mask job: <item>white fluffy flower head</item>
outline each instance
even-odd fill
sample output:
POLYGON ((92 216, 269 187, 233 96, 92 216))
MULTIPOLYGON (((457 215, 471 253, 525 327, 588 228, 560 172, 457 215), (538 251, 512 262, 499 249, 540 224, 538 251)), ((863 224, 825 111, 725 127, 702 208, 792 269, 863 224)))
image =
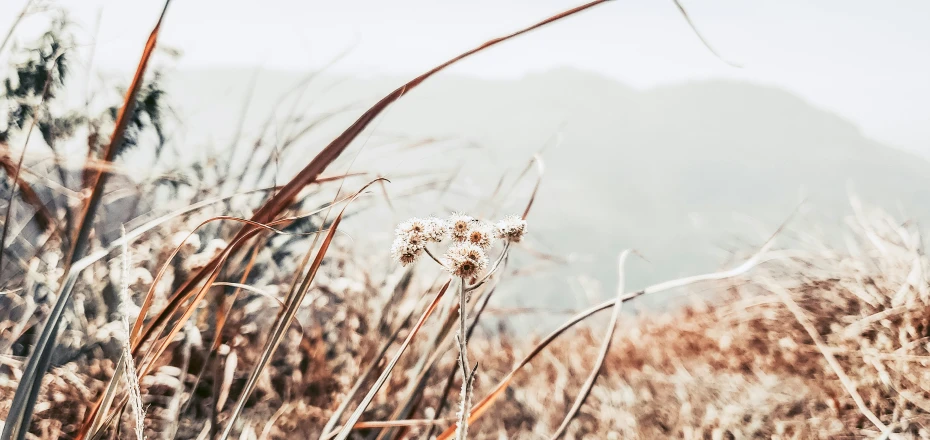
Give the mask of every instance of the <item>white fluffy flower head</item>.
POLYGON ((477 222, 468 233, 467 238, 467 242, 475 245, 485 250, 489 249, 493 244, 495 237, 494 232, 494 228, 491 224, 484 222, 477 222))
POLYGON ((425 220, 426 224, 426 228, 423 235, 426 240, 430 242, 441 242, 447 233, 447 229, 445 221, 436 217, 430 217, 425 220))
POLYGON ((429 221, 415 217, 407 220, 399 224, 395 232, 396 236, 413 236, 411 235, 421 236, 425 234, 429 227, 429 221))
POLYGON ((475 223, 475 219, 468 215, 460 213, 453 213, 447 221, 447 228, 454 242, 463 242, 467 240, 468 235, 475 223))
POLYGON ((520 242, 527 230, 527 222, 520 217, 515 215, 509 215, 496 224, 497 231, 497 235, 499 238, 513 242, 520 242))
POLYGON ((395 239, 392 245, 392 257, 398 262, 405 266, 416 261, 423 252, 425 243, 421 238, 411 235, 409 236, 400 236, 395 239))
POLYGON ((449 271, 454 275, 463 278, 471 278, 476 276, 486 269, 488 264, 488 259, 484 251, 479 247, 468 242, 453 244, 446 253, 444 263, 449 271))

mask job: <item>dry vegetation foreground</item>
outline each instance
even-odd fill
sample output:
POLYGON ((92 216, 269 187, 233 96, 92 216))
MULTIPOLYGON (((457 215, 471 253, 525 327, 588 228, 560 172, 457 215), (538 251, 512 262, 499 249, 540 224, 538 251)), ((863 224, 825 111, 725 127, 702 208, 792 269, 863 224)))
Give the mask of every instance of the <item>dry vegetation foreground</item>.
MULTIPOLYGON (((919 230, 854 203, 844 252, 813 241, 790 248, 776 246, 779 236, 733 270, 660 284, 578 313, 552 334, 485 328, 499 282, 513 273, 504 249, 496 259, 504 269, 466 288, 461 286, 481 266, 458 266, 459 282, 413 264, 380 275, 373 270, 388 253, 354 249, 336 234, 344 214, 356 215, 368 205, 354 197, 385 184, 378 178, 362 186, 329 168, 384 109, 438 71, 472 54, 606 1, 595 0, 463 53, 389 93, 311 158, 294 149, 304 167, 282 186, 274 161, 312 129, 314 121, 280 147, 264 136, 233 146, 249 160, 240 170, 233 161, 213 160, 192 165, 162 164, 168 175, 136 176, 118 159, 132 150, 151 153, 156 164, 167 154, 158 70, 145 80, 162 21, 154 29, 121 105, 107 104, 99 117, 49 111, 67 79, 65 23, 52 27, 11 71, 2 96, 10 111, 0 138, 0 163, 4 171, 4 224, 0 239, 0 408, 4 438, 365 439, 450 439, 454 432, 461 378, 456 333, 467 325, 469 371, 477 371, 469 422, 471 438, 525 439, 568 438, 929 438, 930 394, 930 285, 919 230), (682 287, 709 299, 705 305, 630 318, 619 313, 623 301, 682 287), (79 135, 87 138, 86 162, 74 169, 59 146, 79 135), (48 147, 45 153, 25 152, 34 128, 48 147)), ((526 220, 539 187, 538 180, 518 221, 526 220)), ((403 260, 420 251, 408 247, 403 260)), ((424 192, 444 186, 421 185, 424 192)))
MULTIPOLYGON (((885 430, 884 438, 930 438, 930 288, 924 276, 929 266, 915 228, 898 225, 882 213, 858 211, 849 223, 854 236, 846 253, 813 246, 802 250, 766 250, 756 266, 733 277, 697 285, 705 296, 709 286, 720 300, 708 306, 686 308, 660 316, 623 317, 593 389, 566 432, 566 438, 876 438, 885 430)), ((335 263, 322 274, 298 313, 299 327, 289 331, 236 422, 233 438, 318 438, 337 407, 352 393, 354 408, 363 393, 349 391, 368 370, 380 372, 410 331, 413 315, 419 315, 437 291, 417 289, 408 270, 375 283, 345 255, 332 254, 335 263)), ((146 438, 210 438, 211 420, 221 425, 229 418, 234 402, 260 355, 276 301, 263 294, 244 292, 227 320, 223 345, 216 351, 219 362, 204 371, 204 348, 213 337, 212 313, 205 313, 179 333, 154 372, 141 379, 146 438)), ((594 317, 589 326, 579 326, 560 335, 516 375, 505 392, 471 425, 473 438, 525 439, 548 438, 566 415, 596 360, 607 324, 594 317)), ((362 418, 357 438, 426 438, 442 396, 447 397, 433 436, 452 425, 459 374, 449 381, 457 354, 447 332, 455 323, 455 298, 448 295, 415 338, 362 418), (401 420, 393 429, 378 428, 378 421, 401 420)), ((114 372, 114 362, 99 354, 119 350, 118 322, 72 330, 62 338, 96 356, 74 354, 46 376, 31 433, 38 438, 71 438, 114 372)), ((471 357, 479 363, 475 397, 481 400, 528 354, 535 341, 529 336, 478 330, 470 342, 471 357)), ((6 413, 23 360, 3 356, 2 411, 6 413)), ((3 324, 4 352, 14 343, 8 338, 24 318, 13 303, 3 324)), ((132 438, 134 418, 125 410, 121 429, 107 435, 132 438)), ((481 313, 492 287, 474 295, 472 314, 481 313)), ((141 274, 158 267, 158 261, 136 263, 141 274)), ((363 392, 372 386, 374 375, 370 374, 357 384, 363 392)))

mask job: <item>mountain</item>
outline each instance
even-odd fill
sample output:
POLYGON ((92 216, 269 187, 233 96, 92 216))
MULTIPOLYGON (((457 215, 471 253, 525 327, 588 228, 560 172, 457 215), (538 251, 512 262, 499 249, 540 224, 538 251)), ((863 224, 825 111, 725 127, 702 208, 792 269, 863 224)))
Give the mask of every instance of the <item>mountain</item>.
MULTIPOLYGON (((762 243, 804 198, 827 227, 823 231, 826 240, 838 238, 834 227, 849 212, 848 183, 863 200, 923 220, 930 214, 930 164, 918 157, 869 140, 849 121, 815 107, 789 92, 768 86, 715 80, 636 90, 602 76, 570 69, 559 69, 514 80, 490 80, 439 75, 403 97, 374 123, 372 133, 361 136, 346 160, 331 169, 342 171, 359 147, 364 150, 354 168, 398 177, 411 170, 445 170, 456 179, 444 198, 409 198, 396 203, 397 212, 372 220, 386 241, 392 223, 406 216, 470 208, 491 194, 503 174, 507 186, 541 148, 547 170, 530 218, 532 248, 571 259, 569 266, 544 267, 528 280, 514 284, 522 293, 512 294, 513 302, 536 306, 590 302, 576 291, 575 275, 587 274, 602 283, 602 296, 614 290, 617 254, 624 248, 635 248, 649 260, 630 263, 627 275, 629 289, 670 278, 719 268, 735 248, 746 253, 762 243), (435 138, 442 141, 404 153, 391 145, 401 139, 435 138)), ((359 78, 320 74, 304 89, 291 90, 304 74, 218 69, 175 73, 168 86, 184 128, 183 142, 190 147, 224 151, 236 132, 250 83, 255 85, 246 111, 244 139, 259 132, 272 112, 272 133, 279 142, 287 137, 286 121, 292 114, 308 121, 334 110, 354 106, 327 121, 291 151, 293 160, 280 160, 280 175, 285 179, 378 98, 403 82, 403 78, 359 78)), ((533 182, 527 178, 506 202, 508 209, 521 210, 533 182)), ((802 218, 799 230, 813 225, 802 218)))

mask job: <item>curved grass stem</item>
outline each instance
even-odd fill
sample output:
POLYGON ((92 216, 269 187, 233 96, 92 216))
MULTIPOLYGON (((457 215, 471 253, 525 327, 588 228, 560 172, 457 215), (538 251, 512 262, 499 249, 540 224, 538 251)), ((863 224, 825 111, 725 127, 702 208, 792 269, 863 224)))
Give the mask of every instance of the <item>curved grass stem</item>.
POLYGON ((438 264, 445 269, 448 270, 448 267, 440 260, 431 253, 427 247, 424 247, 424 250, 428 256, 429 256, 438 264))
POLYGON ((483 278, 472 285, 466 288, 464 285, 464 279, 463 282, 463 288, 465 292, 470 292, 476 289, 488 281, 493 274, 497 271, 501 264, 505 259, 508 254, 509 249, 510 245, 510 241, 507 241, 500 255, 492 267, 488 272, 483 278))

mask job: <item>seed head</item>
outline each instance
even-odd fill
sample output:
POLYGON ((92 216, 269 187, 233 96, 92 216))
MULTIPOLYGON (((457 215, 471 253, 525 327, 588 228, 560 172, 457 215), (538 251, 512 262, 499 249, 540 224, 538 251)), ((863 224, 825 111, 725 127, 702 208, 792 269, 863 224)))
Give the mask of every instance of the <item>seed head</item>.
POLYGON ((516 243, 521 241, 521 240, 526 233, 527 226, 527 222, 520 217, 513 215, 509 215, 496 224, 498 238, 516 243))
POLYGON ((423 235, 426 240, 432 242, 441 242, 447 233, 447 229, 446 224, 443 220, 436 217, 430 217, 425 220, 426 224, 426 228, 423 235))
POLYGON ((392 256, 396 261, 405 266, 416 261, 423 252, 423 250, 425 243, 420 237, 413 235, 409 235, 407 236, 398 236, 394 241, 391 248, 392 256))
POLYGON ((465 242, 468 238, 468 234, 474 225, 475 221, 473 217, 460 213, 454 213, 447 221, 447 228, 454 242, 465 242))
POLYGON ((467 241, 485 250, 490 248, 493 244, 494 238, 494 226, 485 222, 477 222, 468 233, 467 241))
POLYGON ((463 278, 471 278, 476 276, 484 270, 488 264, 488 259, 484 251, 479 247, 468 242, 453 244, 446 253, 444 263, 453 275, 463 278))
POLYGON ((415 217, 413 217, 399 224, 395 232, 396 236, 401 236, 416 235, 420 236, 426 233, 429 227, 429 221, 415 217))

